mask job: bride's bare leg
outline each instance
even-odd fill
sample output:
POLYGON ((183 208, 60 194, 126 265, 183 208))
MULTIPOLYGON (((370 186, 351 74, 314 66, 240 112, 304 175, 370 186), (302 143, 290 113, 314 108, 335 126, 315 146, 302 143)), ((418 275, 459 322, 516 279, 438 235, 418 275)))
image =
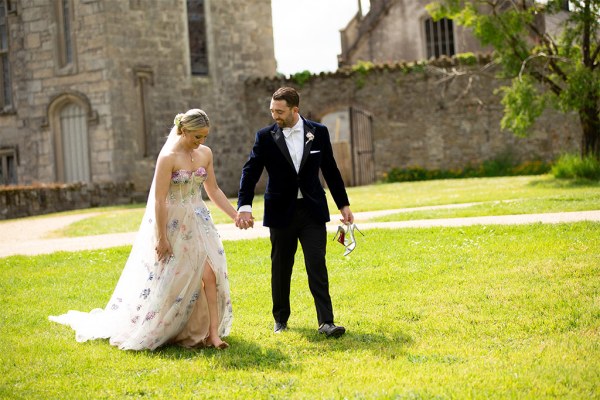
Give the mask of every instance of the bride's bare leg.
POLYGON ((218 314, 217 297, 216 278, 210 264, 207 262, 204 269, 202 281, 203 281, 205 293, 208 305, 210 321, 209 332, 209 336, 207 340, 207 344, 219 348, 229 347, 227 343, 221 340, 218 334, 218 314))

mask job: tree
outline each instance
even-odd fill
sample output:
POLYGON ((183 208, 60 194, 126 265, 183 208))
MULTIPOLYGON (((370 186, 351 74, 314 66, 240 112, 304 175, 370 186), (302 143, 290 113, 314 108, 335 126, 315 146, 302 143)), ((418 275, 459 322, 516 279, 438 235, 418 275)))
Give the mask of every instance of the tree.
POLYGON ((426 6, 434 19, 451 18, 458 24, 470 29, 483 46, 491 46, 494 50, 494 61, 501 65, 504 76, 511 78, 511 85, 502 88, 503 95, 502 102, 505 112, 501 124, 502 128, 512 130, 515 134, 523 136, 546 108, 553 107, 565 112, 574 111, 578 114, 582 129, 581 156, 591 155, 600 160, 600 0, 548 0, 543 2, 530 0, 441 0, 426 6), (545 22, 550 15, 561 21, 557 34, 546 29, 545 22))

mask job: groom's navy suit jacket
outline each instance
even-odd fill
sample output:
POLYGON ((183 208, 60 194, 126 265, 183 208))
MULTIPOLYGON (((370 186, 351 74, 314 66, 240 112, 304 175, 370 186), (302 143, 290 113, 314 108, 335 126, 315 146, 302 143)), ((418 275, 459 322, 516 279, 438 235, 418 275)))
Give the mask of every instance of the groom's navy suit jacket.
POLYGON ((252 204, 256 184, 260 178, 263 169, 267 169, 268 179, 264 196, 265 208, 263 226, 275 228, 283 228, 290 224, 296 205, 299 188, 307 207, 311 210, 316 221, 324 223, 330 220, 329 212, 324 190, 319 177, 320 169, 338 209, 349 204, 345 186, 334 158, 328 130, 324 125, 304 119, 304 147, 302 160, 297 174, 289 153, 282 130, 277 124, 261 129, 256 133, 255 142, 249 158, 243 167, 238 198, 238 207, 252 204))

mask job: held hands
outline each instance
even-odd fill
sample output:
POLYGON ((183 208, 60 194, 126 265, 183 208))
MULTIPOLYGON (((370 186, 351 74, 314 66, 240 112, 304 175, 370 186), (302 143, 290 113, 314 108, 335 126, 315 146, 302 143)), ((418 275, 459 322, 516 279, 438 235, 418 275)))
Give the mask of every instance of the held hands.
POLYGON ((244 229, 253 228, 254 222, 254 217, 253 217, 251 212, 238 212, 238 213, 235 219, 235 225, 240 229, 244 229))

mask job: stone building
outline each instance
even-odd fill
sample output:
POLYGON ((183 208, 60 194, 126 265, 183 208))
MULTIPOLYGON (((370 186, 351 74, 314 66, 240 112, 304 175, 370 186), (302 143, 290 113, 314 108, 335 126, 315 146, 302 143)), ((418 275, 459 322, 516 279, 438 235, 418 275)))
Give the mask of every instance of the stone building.
MULTIPOLYGON (((342 33, 342 67, 363 59, 376 62, 370 70, 351 71, 347 68, 311 76, 302 82, 276 75, 270 0, 19 0, 0 0, 0 185, 64 182, 81 182, 101 189, 72 186, 56 199, 54 206, 75 191, 84 196, 111 197, 105 183, 124 184, 123 192, 130 191, 131 181, 142 199, 150 185, 156 155, 170 129, 176 113, 198 107, 207 110, 213 127, 207 143, 213 150, 218 182, 227 195, 236 195, 241 171, 258 128, 272 123, 268 109, 270 96, 279 86, 290 85, 301 90, 301 114, 328 125, 338 162, 347 185, 365 185, 383 177, 390 169, 416 166, 428 169, 450 169, 476 164, 509 153, 518 161, 539 160, 550 161, 563 152, 578 149, 580 129, 576 116, 547 111, 529 138, 519 138, 499 128, 503 110, 496 89, 504 83, 490 76, 459 77, 447 80, 443 68, 464 68, 457 59, 445 55, 479 50, 472 36, 446 21, 444 26, 433 25, 423 7, 426 0, 371 0, 371 10, 364 17, 359 13, 342 33), (441 57, 418 69, 399 61, 441 57)), ((40 194, 24 195, 15 191, 0 190, 0 218, 56 211, 46 204, 28 207, 40 194), (17 215, 15 205, 24 208, 17 215)), ((60 209, 89 206, 89 199, 60 209)), ((116 192, 115 197, 130 195, 116 192)))
MULTIPOLYGON (((581 128, 574 114, 564 115, 554 111, 547 111, 534 128, 530 138, 517 138, 512 133, 499 129, 503 113, 499 95, 494 90, 510 83, 493 77, 492 73, 449 78, 444 69, 465 69, 455 57, 461 53, 476 53, 480 62, 489 62, 490 49, 482 47, 469 30, 462 28, 446 18, 435 22, 424 7, 433 0, 370 0, 370 9, 365 16, 360 10, 340 33, 342 52, 338 57, 339 70, 327 79, 328 83, 321 79, 312 80, 303 88, 309 99, 309 111, 315 102, 328 104, 327 116, 314 109, 333 130, 334 147, 347 182, 357 184, 368 183, 382 176, 392 168, 420 167, 428 169, 453 169, 506 157, 521 162, 535 160, 551 161, 564 152, 578 149, 581 128), (337 96, 312 97, 314 84, 324 90, 330 82, 335 82, 328 90, 337 90, 337 96), (406 75, 410 62, 429 60, 429 65, 422 66, 422 73, 406 75), (375 67, 364 67, 363 72, 343 73, 351 67, 367 60, 375 67)), ((564 1, 563 11, 550 16, 538 15, 535 21, 541 31, 557 34, 568 13, 568 2, 564 1)))
POLYGON ((389 63, 401 60, 410 61, 434 58, 444 55, 451 56, 455 54, 469 52, 482 52, 482 48, 470 32, 455 24, 452 20, 444 19, 435 22, 424 7, 432 0, 371 0, 369 12, 364 17, 360 11, 340 33, 342 52, 338 57, 340 67, 354 64, 360 61, 370 61, 376 63, 389 63))
MULTIPOLYGON (((482 47, 469 30, 465 29, 447 18, 435 22, 424 7, 433 0, 370 0, 370 8, 366 16, 360 10, 344 29, 340 31, 342 52, 338 57, 339 67, 353 65, 360 61, 370 61, 377 64, 399 61, 409 61, 429 59, 469 52, 477 53, 490 51, 492 49, 482 47)), ((536 22, 541 29, 553 33, 557 32, 568 11, 568 1, 564 1, 563 12, 549 16, 539 14, 536 22)))
POLYGON ((26 184, 56 182, 132 182, 141 194, 149 188, 156 156, 171 127, 174 116, 191 108, 204 108, 210 117, 212 128, 208 144, 213 149, 218 181, 231 194, 237 186, 239 171, 224 166, 242 164, 241 151, 246 149, 236 137, 247 129, 244 123, 244 104, 239 102, 247 77, 276 75, 270 0, 18 0, 0 0, 0 184, 26 184))

